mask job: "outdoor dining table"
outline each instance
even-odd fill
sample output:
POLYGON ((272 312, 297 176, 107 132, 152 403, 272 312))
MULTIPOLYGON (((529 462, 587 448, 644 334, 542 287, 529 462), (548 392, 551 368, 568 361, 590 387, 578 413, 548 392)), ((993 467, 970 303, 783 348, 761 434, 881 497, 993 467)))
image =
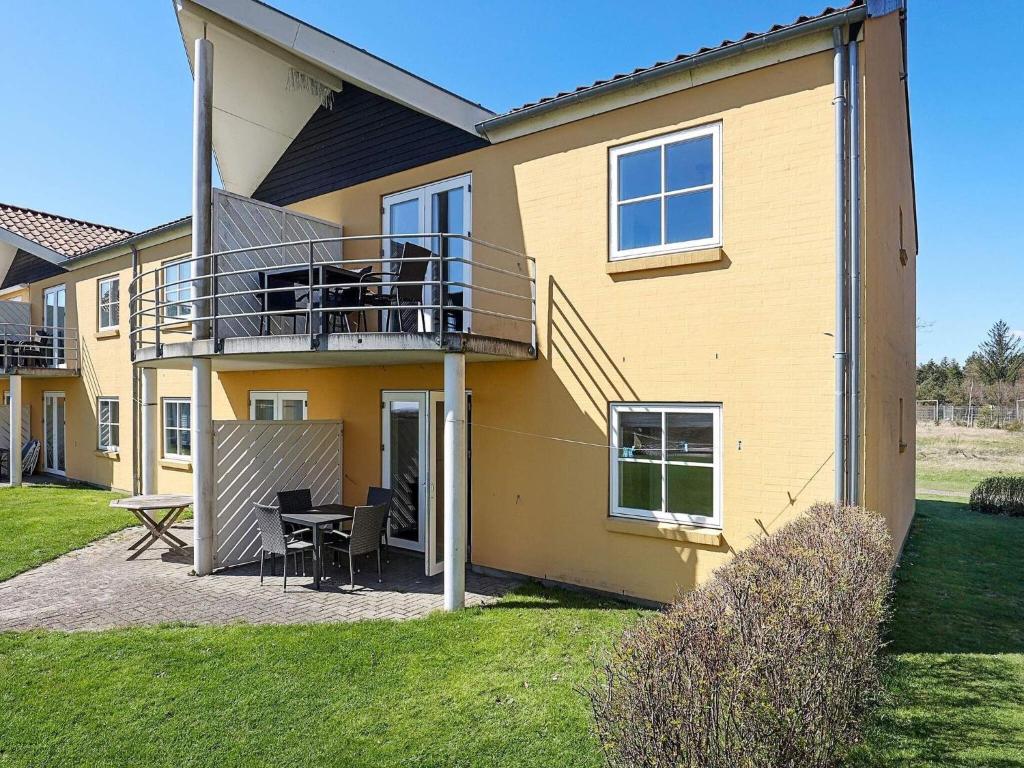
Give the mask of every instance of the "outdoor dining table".
POLYGON ((111 501, 109 506, 127 509, 133 513, 147 530, 144 535, 127 548, 133 551, 126 560, 134 560, 158 540, 163 540, 176 553, 184 556, 188 554, 184 549, 188 544, 170 532, 171 527, 185 510, 194 503, 192 497, 187 495, 165 494, 135 496, 111 501))
POLYGON ((311 529, 313 538, 313 572, 314 588, 319 590, 321 577, 321 529, 328 526, 333 526, 352 519, 354 508, 348 505, 338 504, 325 504, 315 506, 304 512, 298 513, 285 513, 281 515, 282 521, 311 529))

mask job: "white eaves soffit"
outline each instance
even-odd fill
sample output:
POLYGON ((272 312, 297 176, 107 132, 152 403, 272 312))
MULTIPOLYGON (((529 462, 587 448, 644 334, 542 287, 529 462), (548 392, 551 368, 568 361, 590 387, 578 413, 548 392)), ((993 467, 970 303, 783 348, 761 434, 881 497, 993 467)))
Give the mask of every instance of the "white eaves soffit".
POLYGON ((229 192, 250 196, 322 103, 319 95, 308 89, 289 87, 295 71, 338 92, 345 81, 477 135, 476 124, 494 116, 487 110, 256 0, 173 0, 185 48, 192 68, 195 40, 204 36, 213 43, 213 144, 223 185, 229 192))

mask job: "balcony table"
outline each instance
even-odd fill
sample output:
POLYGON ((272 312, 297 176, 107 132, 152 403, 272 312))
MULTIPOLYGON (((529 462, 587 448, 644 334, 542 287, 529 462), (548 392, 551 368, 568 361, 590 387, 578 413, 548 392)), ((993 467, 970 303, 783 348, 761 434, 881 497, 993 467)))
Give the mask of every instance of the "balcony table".
POLYGON ((314 588, 319 590, 321 577, 321 529, 326 526, 332 526, 353 519, 353 507, 341 504, 325 504, 316 506, 305 512, 297 513, 286 513, 281 515, 282 521, 311 529, 313 536, 313 568, 314 588))
POLYGON ((134 560, 154 543, 162 539, 176 553, 183 556, 189 555, 184 549, 187 543, 170 533, 170 529, 180 516, 193 502, 192 497, 187 495, 165 494, 135 496, 111 501, 109 506, 127 509, 133 513, 147 530, 143 536, 127 548, 134 551, 126 560, 134 560))

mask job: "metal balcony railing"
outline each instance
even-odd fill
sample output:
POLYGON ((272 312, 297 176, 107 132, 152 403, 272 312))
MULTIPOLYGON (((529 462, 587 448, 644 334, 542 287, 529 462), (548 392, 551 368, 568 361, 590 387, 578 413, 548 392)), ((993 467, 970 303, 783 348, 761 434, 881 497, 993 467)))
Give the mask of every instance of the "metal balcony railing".
POLYGON ((58 326, 39 325, 19 323, 0 323, 0 361, 5 372, 35 369, 64 369, 76 371, 80 368, 80 354, 79 337, 76 329, 58 326))
POLYGON ((534 259, 511 250, 461 234, 416 233, 399 235, 358 235, 247 246, 200 256, 187 254, 135 275, 129 286, 130 326, 133 359, 139 350, 154 347, 159 357, 166 342, 181 341, 198 325, 200 338, 213 338, 214 348, 221 351, 224 339, 302 335, 309 338, 309 349, 318 349, 325 334, 419 334, 435 338, 440 347, 451 334, 477 335, 536 346, 536 280, 534 259), (342 256, 342 248, 371 250, 373 257, 342 256))

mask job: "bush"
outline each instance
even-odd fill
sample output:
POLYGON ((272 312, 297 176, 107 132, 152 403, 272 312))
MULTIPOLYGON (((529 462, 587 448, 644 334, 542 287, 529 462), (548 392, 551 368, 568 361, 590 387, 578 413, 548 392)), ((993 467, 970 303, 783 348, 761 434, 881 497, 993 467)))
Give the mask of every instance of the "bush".
POLYGON ((859 736, 861 722, 880 692, 877 662, 891 582, 892 549, 887 527, 878 515, 856 508, 817 503, 805 515, 752 545, 715 573, 707 583, 621 636, 590 695, 598 732, 610 765, 705 768, 816 768, 833 765, 859 736))
POLYGON ((970 498, 970 506, 972 510, 988 514, 995 514, 1013 516, 1024 516, 1024 476, 1016 475, 996 476, 985 479, 972 490, 970 498))

